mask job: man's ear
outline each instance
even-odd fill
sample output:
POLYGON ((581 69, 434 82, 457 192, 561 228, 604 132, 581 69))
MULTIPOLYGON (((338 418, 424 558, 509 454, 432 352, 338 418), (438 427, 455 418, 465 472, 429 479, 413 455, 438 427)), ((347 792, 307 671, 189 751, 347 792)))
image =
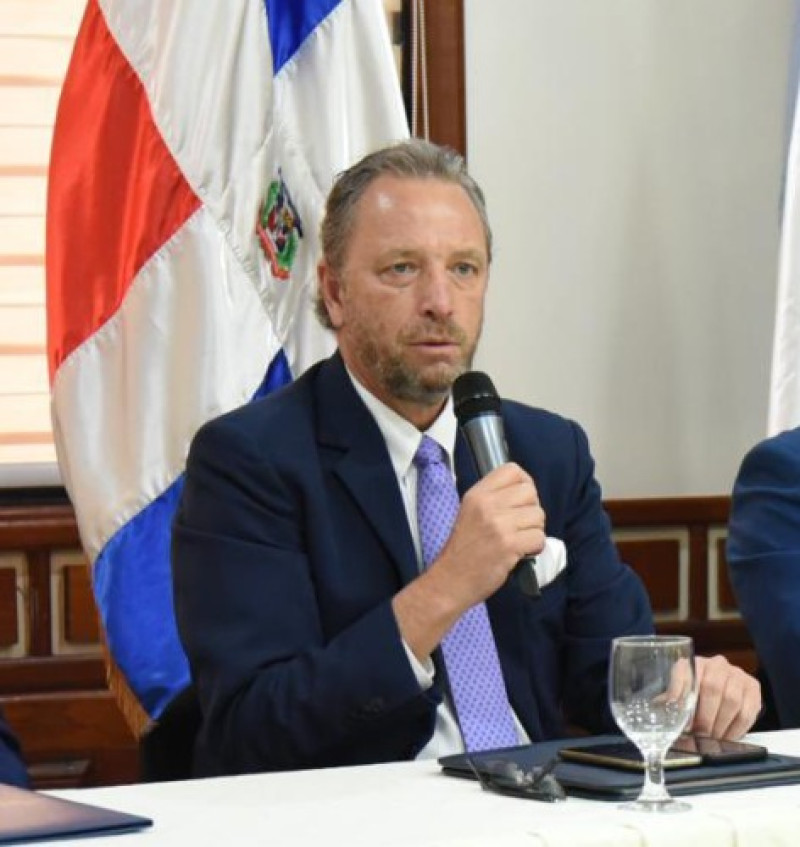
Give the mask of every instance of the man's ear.
POLYGON ((330 321, 334 330, 340 329, 343 321, 342 292, 342 284, 339 277, 323 259, 317 266, 318 285, 320 293, 325 304, 330 321))

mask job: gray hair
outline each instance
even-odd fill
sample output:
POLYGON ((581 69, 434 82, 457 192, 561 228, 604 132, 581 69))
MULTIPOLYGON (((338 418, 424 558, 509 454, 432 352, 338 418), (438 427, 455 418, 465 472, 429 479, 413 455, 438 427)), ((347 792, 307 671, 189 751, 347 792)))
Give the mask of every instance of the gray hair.
MULTIPOLYGON (((489 262, 492 254, 492 237, 483 191, 467 171, 463 157, 454 150, 420 139, 412 138, 375 151, 338 175, 328 197, 320 230, 320 238, 323 257, 330 268, 338 273, 343 267, 358 203, 369 186, 379 177, 387 175, 411 179, 433 179, 456 184, 464 190, 478 214, 484 231, 489 262)), ((315 313, 323 326, 330 329, 332 325, 323 299, 318 289, 315 300, 315 313)))

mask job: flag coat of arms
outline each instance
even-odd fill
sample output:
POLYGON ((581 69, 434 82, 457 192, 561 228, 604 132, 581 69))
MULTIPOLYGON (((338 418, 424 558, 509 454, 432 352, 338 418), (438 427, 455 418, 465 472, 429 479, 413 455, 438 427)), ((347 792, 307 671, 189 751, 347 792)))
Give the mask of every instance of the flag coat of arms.
POLYGON ((174 624, 169 556, 170 525, 180 492, 185 459, 191 438, 204 421, 284 384, 334 348, 333 337, 316 324, 312 307, 321 212, 334 176, 370 150, 409 135, 381 0, 89 0, 59 102, 51 159, 47 221, 48 348, 54 433, 62 477, 74 506, 110 654, 140 713, 136 725, 156 718, 189 681, 188 666, 174 624))

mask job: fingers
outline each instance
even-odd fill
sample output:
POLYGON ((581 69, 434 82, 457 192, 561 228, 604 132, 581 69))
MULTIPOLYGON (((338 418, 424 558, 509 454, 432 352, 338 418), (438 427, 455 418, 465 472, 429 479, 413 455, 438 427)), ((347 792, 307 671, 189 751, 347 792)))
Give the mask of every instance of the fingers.
POLYGON ((465 498, 480 497, 499 510, 519 509, 519 517, 523 524, 544 528, 544 513, 540 506, 538 494, 532 478, 515 463, 508 463, 499 467, 486 476, 468 492, 465 498))
POLYGON ((519 484, 528 484, 532 490, 535 497, 538 503, 538 496, 532 479, 528 473, 523 470, 520 466, 513 462, 509 462, 499 466, 486 475, 478 484, 488 490, 499 490, 519 484))
POLYGON ((417 657, 427 657, 464 611, 490 596, 508 579, 508 574, 525 554, 541 552, 545 544, 545 518, 533 480, 515 463, 507 463, 487 474, 464 495, 450 536, 435 561, 393 598, 392 605, 403 639, 417 657))
POLYGON ((696 657, 696 666, 698 681, 698 699, 691 731, 717 738, 737 739, 746 733, 756 720, 762 705, 760 685, 757 680, 739 668, 732 665, 722 655, 711 658, 696 657))
POLYGON ((546 516, 539 502, 538 493, 532 478, 515 463, 507 463, 494 470, 469 491, 464 499, 464 504, 475 519, 492 526, 497 535, 498 550, 506 550, 509 556, 509 564, 513 565, 526 554, 536 554, 544 548, 546 516))
POLYGON ((671 671, 670 682, 665 694, 661 695, 666 702, 676 702, 683 701, 691 692, 693 684, 693 678, 691 664, 686 658, 680 658, 675 663, 671 671))
POLYGON ((464 496, 452 533, 436 561, 426 570, 426 579, 436 581, 442 592, 458 605, 466 608, 494 593, 507 579, 509 573, 524 555, 540 553, 545 544, 545 515, 539 503, 537 491, 531 477, 515 464, 509 463, 494 470, 473 486, 464 496))

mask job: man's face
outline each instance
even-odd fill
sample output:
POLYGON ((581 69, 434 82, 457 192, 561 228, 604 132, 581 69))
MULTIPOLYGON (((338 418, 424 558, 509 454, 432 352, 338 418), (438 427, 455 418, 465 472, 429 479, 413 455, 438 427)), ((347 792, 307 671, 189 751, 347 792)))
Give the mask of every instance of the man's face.
POLYGON ((469 368, 481 330, 488 266, 486 239, 479 215, 462 187, 434 179, 415 179, 381 176, 368 187, 358 204, 342 270, 336 274, 323 263, 320 267, 320 283, 341 352, 348 367, 375 396, 418 426, 427 426, 438 414, 456 377, 469 368))

